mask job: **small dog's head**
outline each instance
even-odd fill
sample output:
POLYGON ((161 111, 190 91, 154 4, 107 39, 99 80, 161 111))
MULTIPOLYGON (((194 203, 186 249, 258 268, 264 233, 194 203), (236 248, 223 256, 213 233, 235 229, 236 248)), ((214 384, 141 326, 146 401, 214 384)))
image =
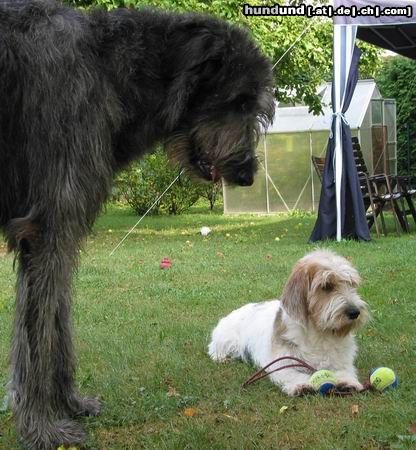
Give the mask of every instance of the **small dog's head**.
POLYGON ((338 336, 345 336, 352 331, 357 329, 365 324, 369 318, 368 305, 361 299, 356 290, 360 282, 360 278, 357 271, 348 260, 332 252, 324 250, 317 250, 305 256, 295 265, 291 275, 284 288, 282 299, 282 306, 291 318, 303 324, 311 324, 322 332, 330 332, 338 336))
POLYGON ((265 130, 272 120, 274 113, 273 82, 271 64, 260 52, 245 30, 211 18, 190 15, 185 17, 168 32, 170 50, 175 49, 166 60, 166 68, 170 82, 166 102, 168 106, 166 110, 165 125, 169 131, 166 143, 167 151, 171 158, 200 178, 210 181, 216 181, 221 177, 228 183, 242 185, 251 185, 257 168, 257 160, 255 152, 262 125, 265 130))

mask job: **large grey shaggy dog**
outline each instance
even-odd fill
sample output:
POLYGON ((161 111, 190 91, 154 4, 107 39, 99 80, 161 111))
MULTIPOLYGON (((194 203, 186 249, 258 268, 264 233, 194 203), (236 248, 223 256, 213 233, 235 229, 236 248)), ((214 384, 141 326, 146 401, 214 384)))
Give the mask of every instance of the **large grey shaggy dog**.
POLYGON ((267 125, 273 117, 272 77, 270 64, 261 54, 245 31, 209 17, 193 15, 176 15, 148 10, 126 10, 81 12, 50 1, 0 1, 0 223, 11 250, 15 251, 18 265, 16 312, 11 357, 12 374, 10 396, 18 430, 25 446, 31 449, 54 449, 60 444, 81 443, 86 435, 74 417, 99 413, 100 405, 96 399, 82 397, 74 387, 75 362, 71 334, 71 283, 81 246, 110 191, 113 175, 132 160, 155 148, 157 144, 164 145, 171 158, 203 179, 216 180, 222 176, 228 184, 251 185, 256 167, 255 146, 260 124, 267 125))

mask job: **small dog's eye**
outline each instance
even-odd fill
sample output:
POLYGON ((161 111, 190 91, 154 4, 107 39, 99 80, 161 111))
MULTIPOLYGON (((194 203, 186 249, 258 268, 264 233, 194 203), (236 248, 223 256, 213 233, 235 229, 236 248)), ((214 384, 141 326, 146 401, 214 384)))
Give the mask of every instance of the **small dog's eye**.
POLYGON ((322 287, 323 290, 329 292, 330 292, 334 289, 334 285, 330 283, 328 283, 322 287))

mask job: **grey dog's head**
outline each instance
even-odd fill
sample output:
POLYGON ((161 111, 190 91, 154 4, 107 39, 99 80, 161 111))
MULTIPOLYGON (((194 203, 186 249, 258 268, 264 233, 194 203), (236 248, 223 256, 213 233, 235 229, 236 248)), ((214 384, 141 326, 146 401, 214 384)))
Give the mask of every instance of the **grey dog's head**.
POLYGON ((168 31, 169 49, 176 48, 175 52, 166 58, 166 66, 171 74, 167 101, 169 106, 165 124, 171 129, 165 146, 171 158, 200 178, 210 181, 216 181, 221 177, 228 183, 242 185, 251 185, 257 166, 257 160, 255 152, 261 127, 266 128, 273 119, 274 109, 272 69, 270 63, 260 52, 245 30, 211 18, 190 15, 185 17, 168 31))

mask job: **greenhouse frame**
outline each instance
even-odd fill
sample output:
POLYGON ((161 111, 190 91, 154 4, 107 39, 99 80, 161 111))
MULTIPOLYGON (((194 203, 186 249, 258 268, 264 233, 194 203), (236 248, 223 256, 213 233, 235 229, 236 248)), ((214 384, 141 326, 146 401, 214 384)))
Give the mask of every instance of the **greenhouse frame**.
MULTIPOLYGON (((331 83, 326 83, 317 91, 321 98, 323 114, 316 116, 308 111, 308 107, 303 105, 293 106, 277 104, 275 119, 266 136, 261 139, 257 151, 260 164, 254 183, 251 187, 241 188, 223 185, 225 214, 242 213, 269 213, 290 212, 295 210, 316 211, 318 206, 321 187, 320 182, 313 165, 311 157, 325 155, 332 120, 331 97, 331 83)), ((394 99, 383 99, 374 80, 359 80, 345 118, 351 127, 352 136, 358 137, 370 174, 380 173, 397 174, 396 103, 394 99)))

